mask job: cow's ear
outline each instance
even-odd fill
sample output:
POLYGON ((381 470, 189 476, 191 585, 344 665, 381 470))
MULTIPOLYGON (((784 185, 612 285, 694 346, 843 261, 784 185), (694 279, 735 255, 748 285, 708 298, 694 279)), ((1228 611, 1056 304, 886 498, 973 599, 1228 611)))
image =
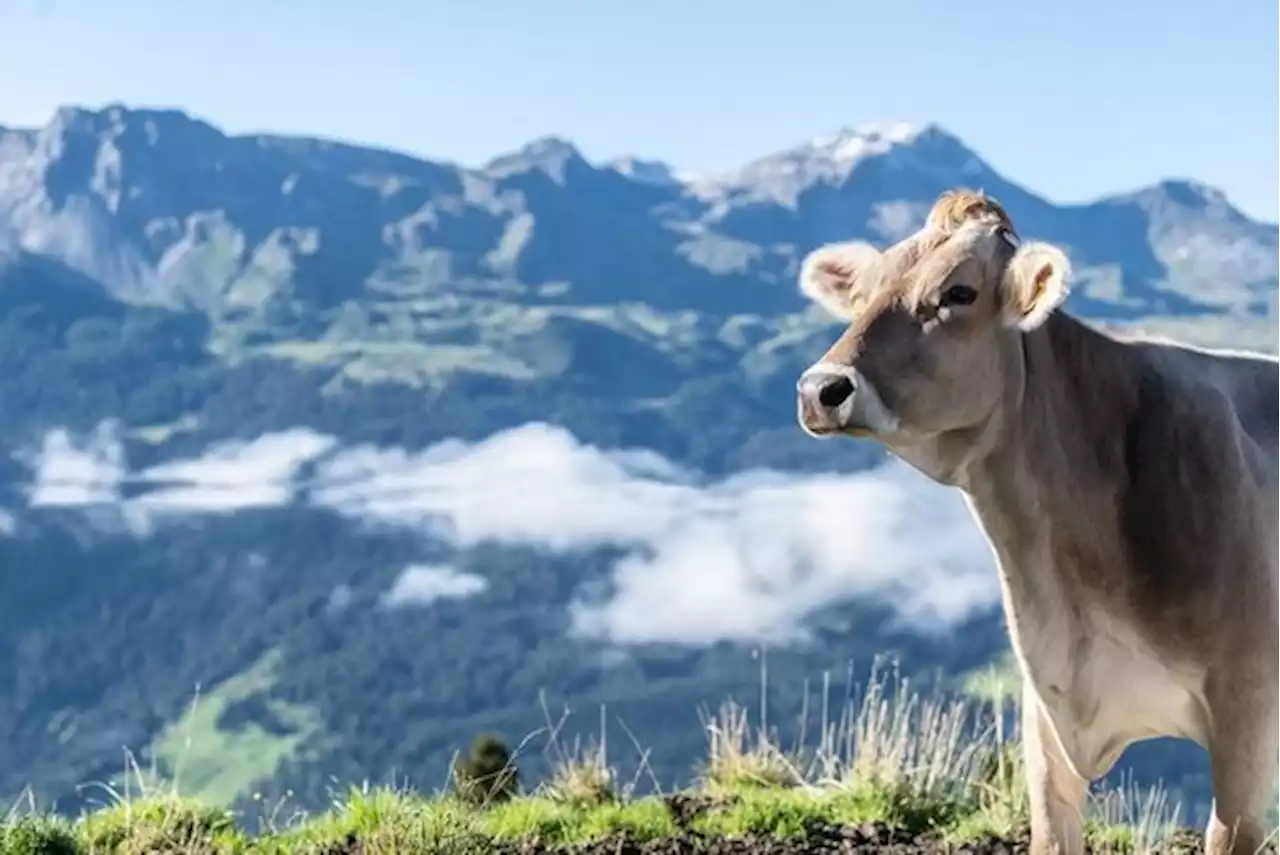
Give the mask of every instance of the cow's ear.
POLYGON ((1046 243, 1032 241, 1021 244, 1004 270, 1002 286, 1002 305, 1005 322, 1024 331, 1031 331, 1041 325, 1055 309, 1065 301, 1070 292, 1071 267, 1067 256, 1060 249, 1046 243))
POLYGON ((879 261, 882 253, 867 242, 851 241, 825 245, 809 253, 803 261, 799 278, 799 288, 801 293, 836 317, 845 320, 850 320, 854 315, 855 302, 852 298, 859 279, 867 269, 879 261))

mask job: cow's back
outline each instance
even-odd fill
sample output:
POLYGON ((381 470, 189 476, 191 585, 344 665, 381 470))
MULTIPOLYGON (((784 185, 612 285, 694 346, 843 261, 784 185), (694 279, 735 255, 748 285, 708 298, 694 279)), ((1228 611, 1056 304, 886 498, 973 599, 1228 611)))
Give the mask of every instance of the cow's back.
POLYGON ((1233 351, 1203 349, 1163 342, 1145 342, 1140 345, 1159 369, 1189 394, 1222 394, 1230 403, 1238 425, 1254 446, 1254 455, 1273 489, 1280 483, 1280 361, 1271 356, 1233 351))
POLYGON ((1276 411, 1280 400, 1280 362, 1270 356, 1200 349, 1167 342, 1129 340, 1130 358, 1115 365, 1133 381, 1136 407, 1126 420, 1125 473, 1119 485, 1122 497, 1117 518, 1134 585, 1132 602, 1153 624, 1177 613, 1182 621, 1166 624, 1159 635, 1212 636, 1219 631, 1211 627, 1231 615, 1261 609, 1256 618, 1274 624, 1276 618, 1278 517, 1280 513, 1280 436, 1276 411))

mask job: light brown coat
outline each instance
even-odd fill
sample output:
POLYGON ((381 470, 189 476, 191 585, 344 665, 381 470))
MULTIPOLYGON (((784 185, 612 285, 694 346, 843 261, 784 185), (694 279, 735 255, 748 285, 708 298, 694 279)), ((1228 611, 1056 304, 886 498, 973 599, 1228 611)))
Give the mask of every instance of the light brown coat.
POLYGON ((873 437, 927 476, 963 491, 996 559, 1013 648, 1024 676, 1024 737, 1032 806, 1033 851, 1082 852, 1081 814, 1089 781, 1105 774, 1132 741, 1159 736, 1185 737, 1206 747, 1211 757, 1215 800, 1206 843, 1210 853, 1253 853, 1260 843, 1277 763, 1278 637, 1278 365, 1273 357, 1197 349, 1153 340, 1121 340, 1098 331, 1059 310, 1069 290, 1070 264, 1064 252, 1045 243, 1021 241, 999 203, 981 194, 957 190, 938 199, 922 231, 883 252, 856 241, 818 248, 804 262, 799 282, 803 293, 850 323, 846 331, 798 381, 798 418, 810 434, 873 437))

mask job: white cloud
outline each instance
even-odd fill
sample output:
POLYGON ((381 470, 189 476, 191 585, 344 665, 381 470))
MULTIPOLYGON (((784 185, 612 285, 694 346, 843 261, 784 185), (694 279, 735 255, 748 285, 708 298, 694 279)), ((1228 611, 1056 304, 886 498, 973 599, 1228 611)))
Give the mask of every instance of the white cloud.
POLYGON ((38 453, 24 455, 34 470, 33 483, 28 491, 30 507, 111 507, 118 511, 118 520, 140 534, 152 528, 158 517, 211 513, 226 513, 255 508, 280 507, 294 500, 298 470, 306 463, 328 452, 337 442, 332 438, 302 428, 268 435, 246 442, 233 441, 214 445, 199 457, 162 463, 135 474, 129 473, 117 427, 106 423, 85 440, 79 442, 62 428, 48 432, 38 453), (141 489, 136 495, 124 500, 120 491, 125 485, 141 489))
POLYGON ((566 430, 533 423, 477 443, 447 442, 414 456, 398 449, 353 448, 321 464, 312 497, 318 503, 366 520, 429 527, 462 546, 493 541, 565 551, 610 544, 633 549, 614 569, 614 596, 603 602, 579 601, 570 606, 576 632, 623 643, 662 641, 705 643, 723 639, 794 638, 807 615, 828 604, 859 597, 876 597, 890 604, 901 618, 921 627, 945 628, 998 600, 999 591, 988 547, 960 497, 898 463, 853 476, 800 476, 758 471, 708 485, 651 454, 615 454, 579 444, 566 430))
POLYGON ((671 518, 692 510, 702 492, 693 484, 676 480, 681 473, 654 454, 613 455, 579 443, 565 430, 532 423, 475 443, 446 441, 413 456, 400 449, 353 448, 321 464, 312 497, 318 503, 364 519, 429 526, 462 547, 488 541, 531 544, 559 551, 612 543, 637 543, 651 540, 667 527, 671 518))
POLYGON ((340 613, 346 610, 351 604, 353 597, 353 592, 350 586, 346 584, 339 584, 332 589, 326 605, 326 611, 332 614, 340 613))
POLYGON ((147 469, 131 480, 141 484, 162 485, 129 501, 141 510, 151 514, 225 513, 255 508, 279 507, 292 501, 297 490, 296 477, 302 466, 328 452, 336 443, 335 439, 304 429, 265 435, 252 441, 220 443, 198 458, 174 461, 147 469))
MULTIPOLYGON (((757 471, 710 483, 648 451, 610 452, 583 445, 564 429, 530 423, 479 442, 445 441, 418 453, 364 446, 335 451, 335 440, 302 429, 265 436, 252 442, 220 444, 199 458, 165 463, 130 477, 118 445, 99 437, 79 448, 63 432, 46 439, 31 499, 67 498, 120 504, 127 518, 156 521, 306 501, 366 522, 427 529, 460 548, 493 541, 563 552, 613 544, 628 552, 613 568, 608 598, 581 598, 570 605, 574 632, 586 637, 626 644, 653 641, 708 643, 720 640, 792 639, 801 634, 805 619, 820 607, 867 597, 888 603, 899 618, 918 627, 945 630, 977 610, 996 605, 1000 593, 989 549, 958 492, 936 485, 899 463, 851 476, 803 475, 757 471), (122 502, 118 485, 131 482, 154 488, 122 502), (304 483, 298 474, 306 462, 315 462, 315 476, 304 483)), ((484 580, 439 567, 409 568, 385 596, 390 604, 448 595, 449 585, 484 585, 484 580)))
POLYGON ((35 471, 34 484, 28 489, 28 502, 31 507, 79 507, 118 501, 120 485, 126 472, 123 450, 118 438, 116 424, 104 423, 82 443, 78 443, 67 430, 59 429, 48 432, 38 453, 27 456, 35 471))
POLYGON ((999 593, 987 546, 958 495, 950 495, 899 464, 850 477, 743 477, 709 488, 698 508, 677 519, 643 551, 623 559, 615 569, 616 596, 603 604, 577 603, 573 609, 575 624, 582 632, 626 642, 673 640, 712 642, 720 639, 793 638, 807 615, 827 605, 856 598, 875 598, 889 603, 901 618, 919 627, 945 629, 995 600, 999 593))
POLYGON ((382 597, 383 605, 389 607, 416 605, 426 605, 441 599, 461 599, 481 593, 487 588, 487 581, 478 575, 458 571, 451 567, 443 565, 411 565, 403 570, 392 586, 382 597))

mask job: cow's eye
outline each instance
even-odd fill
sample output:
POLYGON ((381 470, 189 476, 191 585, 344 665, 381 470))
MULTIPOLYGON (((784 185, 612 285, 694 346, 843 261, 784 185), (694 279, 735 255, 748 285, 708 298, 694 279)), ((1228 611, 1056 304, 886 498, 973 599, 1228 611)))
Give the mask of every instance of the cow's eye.
POLYGON ((972 304, 977 298, 977 291, 973 287, 963 284, 954 284, 946 289, 941 298, 940 305, 944 306, 967 305, 972 304))

